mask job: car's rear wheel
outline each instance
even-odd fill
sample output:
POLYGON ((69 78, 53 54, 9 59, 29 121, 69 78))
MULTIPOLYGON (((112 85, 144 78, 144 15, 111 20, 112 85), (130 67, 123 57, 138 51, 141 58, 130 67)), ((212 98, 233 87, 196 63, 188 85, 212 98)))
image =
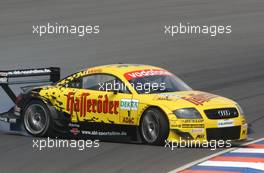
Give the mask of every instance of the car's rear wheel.
POLYGON ((23 116, 23 123, 25 128, 28 133, 34 136, 42 137, 51 135, 52 127, 52 119, 50 115, 50 112, 47 106, 42 101, 36 100, 32 100, 26 107, 23 116))
POLYGON ((140 124, 140 128, 141 136, 144 142, 148 144, 155 145, 162 145, 168 137, 169 133, 169 124, 166 115, 160 110, 156 108, 151 108, 147 110, 146 110, 142 116, 140 124))

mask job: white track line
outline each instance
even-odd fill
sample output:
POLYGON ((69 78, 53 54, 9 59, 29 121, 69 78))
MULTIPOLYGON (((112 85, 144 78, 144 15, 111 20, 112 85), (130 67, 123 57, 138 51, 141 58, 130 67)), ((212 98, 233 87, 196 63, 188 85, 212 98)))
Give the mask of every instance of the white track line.
POLYGON ((261 162, 256 163, 252 163, 246 162, 248 163, 242 162, 225 161, 205 161, 205 162, 198 164, 201 166, 206 166, 223 167, 235 167, 246 168, 250 168, 264 171, 264 163, 259 163, 261 162))
MULTIPOLYGON (((200 159, 189 163, 173 170, 172 170, 167 173, 176 173, 186 169, 193 166, 205 161, 217 156, 224 154, 228 152, 234 151, 235 150, 239 150, 238 148, 234 147, 235 148, 231 148, 218 152, 213 154, 200 159)), ((264 138, 260 138, 260 139, 255 140, 244 144, 240 146, 243 146, 251 144, 264 140, 264 138)))
POLYGON ((252 148, 253 149, 249 148, 240 148, 238 149, 230 152, 235 153, 264 153, 264 149, 252 148))

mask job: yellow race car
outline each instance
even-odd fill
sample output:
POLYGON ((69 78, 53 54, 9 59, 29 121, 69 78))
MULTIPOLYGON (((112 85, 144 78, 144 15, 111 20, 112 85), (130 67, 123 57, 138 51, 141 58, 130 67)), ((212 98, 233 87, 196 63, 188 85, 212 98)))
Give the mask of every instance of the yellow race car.
POLYGON ((45 136, 70 135, 78 137, 83 137, 96 138, 110 140, 120 140, 141 141, 148 144, 158 145, 162 144, 166 141, 193 140, 203 141, 220 140, 242 140, 247 138, 247 124, 242 109, 235 101, 216 95, 204 92, 192 90, 189 86, 169 71, 155 66, 132 64, 114 64, 94 67, 83 70, 61 80, 59 80, 59 68, 55 68, 39 69, 33 73, 34 70, 20 70, 15 76, 13 71, 0 72, 0 80, 5 87, 3 87, 16 104, 13 109, 15 116, 19 118, 29 134, 40 137, 45 136), (18 77, 45 75, 44 74, 50 75, 53 84, 45 86, 24 88, 24 92, 16 97, 7 89, 9 84, 9 78, 18 77))

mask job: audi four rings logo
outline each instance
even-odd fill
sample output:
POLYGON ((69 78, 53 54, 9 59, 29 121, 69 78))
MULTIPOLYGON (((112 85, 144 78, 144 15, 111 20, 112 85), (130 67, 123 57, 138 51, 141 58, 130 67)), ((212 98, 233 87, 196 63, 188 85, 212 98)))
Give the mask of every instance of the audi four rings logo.
POLYGON ((219 116, 224 117, 232 115, 230 114, 232 113, 228 110, 219 110, 218 113, 219 116))

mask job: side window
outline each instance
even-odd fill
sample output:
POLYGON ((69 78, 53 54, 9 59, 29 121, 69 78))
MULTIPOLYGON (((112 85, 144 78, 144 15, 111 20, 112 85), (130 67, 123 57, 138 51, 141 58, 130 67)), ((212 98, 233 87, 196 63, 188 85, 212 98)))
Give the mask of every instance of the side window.
POLYGON ((118 79, 114 76, 106 74, 93 74, 95 75, 91 75, 83 77, 82 84, 82 88, 85 89, 95 90, 102 91, 108 91, 119 90, 120 93, 129 93, 129 91, 124 86, 123 82, 118 79))
POLYGON ((104 84, 105 84, 109 82, 110 82, 116 78, 114 77, 109 75, 101 74, 94 74, 96 75, 91 75, 83 77, 83 87, 82 87, 83 89, 100 90, 105 91, 106 89, 104 84))
POLYGON ((125 93, 129 94, 130 92, 123 82, 121 80, 117 79, 116 79, 114 84, 113 84, 120 94, 121 93, 125 93))
POLYGON ((70 82, 65 85, 66 88, 82 88, 82 80, 83 79, 80 78, 76 79, 70 82))

